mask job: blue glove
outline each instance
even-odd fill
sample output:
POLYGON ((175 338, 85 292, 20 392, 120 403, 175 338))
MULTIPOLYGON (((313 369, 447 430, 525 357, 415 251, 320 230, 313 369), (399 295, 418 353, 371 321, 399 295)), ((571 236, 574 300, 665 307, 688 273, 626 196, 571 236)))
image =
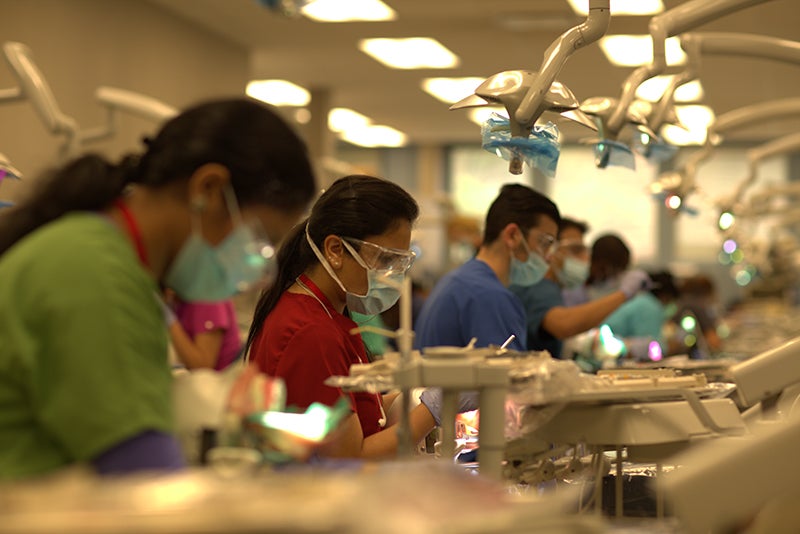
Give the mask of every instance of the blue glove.
POLYGON ((625 294, 627 299, 630 299, 640 291, 650 289, 653 284, 648 274, 641 270, 630 270, 623 273, 620 277, 619 289, 625 294))
MULTIPOLYGON (((441 413, 443 397, 441 388, 432 388, 425 389, 420 396, 420 402, 426 406, 436 421, 437 426, 441 426, 441 413)), ((475 410, 479 408, 478 395, 476 391, 460 392, 457 404, 457 413, 462 413, 475 410)))

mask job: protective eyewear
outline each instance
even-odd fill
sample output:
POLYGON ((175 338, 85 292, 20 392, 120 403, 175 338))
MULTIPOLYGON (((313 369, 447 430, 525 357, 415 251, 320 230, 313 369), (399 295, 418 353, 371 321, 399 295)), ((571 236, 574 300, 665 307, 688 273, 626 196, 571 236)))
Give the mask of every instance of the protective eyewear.
POLYGON ((563 252, 572 256, 583 256, 587 254, 589 249, 586 245, 579 241, 569 240, 563 240, 557 242, 558 250, 563 251, 563 252))
POLYGON ((543 256, 547 256, 552 253, 557 249, 557 244, 555 236, 545 233, 541 233, 535 236, 535 242, 537 246, 539 253, 543 256))
POLYGON ((415 259, 416 255, 413 251, 393 248, 384 247, 370 242, 348 237, 342 237, 345 244, 349 243, 357 248, 358 253, 353 256, 364 261, 365 267, 381 271, 388 271, 404 273, 411 267, 415 259))

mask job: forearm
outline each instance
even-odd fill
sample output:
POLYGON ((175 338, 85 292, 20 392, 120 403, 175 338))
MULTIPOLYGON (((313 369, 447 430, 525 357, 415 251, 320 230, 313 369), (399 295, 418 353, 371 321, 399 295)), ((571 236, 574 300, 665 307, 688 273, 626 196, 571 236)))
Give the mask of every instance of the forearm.
POLYGON ((189 369, 206 368, 213 368, 216 364, 217 354, 205 351, 198 347, 183 328, 179 322, 175 321, 170 325, 169 330, 171 340, 177 354, 182 363, 189 369))
MULTIPOLYGON (((361 458, 370 459, 391 458, 397 454, 399 424, 396 424, 380 432, 374 434, 363 440, 360 455, 361 458)), ((429 410, 423 405, 418 405, 410 412, 409 417, 410 422, 412 443, 416 444, 426 436, 435 426, 435 421, 429 410)))
POLYGON ((542 328, 558 339, 564 339, 586 331, 599 325, 610 314, 626 301, 625 294, 621 291, 616 291, 610 295, 579 305, 568 307, 562 306, 554 307, 545 314, 542 324, 542 328))

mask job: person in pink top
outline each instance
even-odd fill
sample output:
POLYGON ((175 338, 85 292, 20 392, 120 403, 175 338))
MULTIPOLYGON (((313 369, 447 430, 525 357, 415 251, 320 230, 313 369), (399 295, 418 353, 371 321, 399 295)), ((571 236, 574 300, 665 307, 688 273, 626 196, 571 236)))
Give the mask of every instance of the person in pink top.
POLYGON ((168 324, 171 340, 179 359, 188 369, 208 368, 222 370, 236 360, 242 348, 242 341, 236 318, 235 309, 231 299, 217 302, 194 302, 190 303, 178 301, 173 304, 175 319, 168 324))

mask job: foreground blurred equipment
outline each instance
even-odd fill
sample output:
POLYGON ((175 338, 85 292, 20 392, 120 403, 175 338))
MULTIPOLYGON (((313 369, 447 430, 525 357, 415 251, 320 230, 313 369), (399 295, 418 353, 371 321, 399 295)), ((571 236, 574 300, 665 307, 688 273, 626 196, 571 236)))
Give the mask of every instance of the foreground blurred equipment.
POLYGON ((491 105, 502 105, 507 111, 509 118, 508 124, 509 134, 504 144, 509 148, 508 153, 498 154, 509 160, 509 173, 522 174, 522 161, 528 153, 535 154, 537 149, 537 132, 534 128, 535 123, 545 111, 554 111, 594 129, 592 122, 578 110, 579 103, 570 90, 555 79, 568 58, 575 51, 592 43, 604 35, 610 22, 609 0, 589 0, 589 9, 586 21, 562 34, 545 52, 542 66, 538 72, 519 70, 501 72, 490 77, 477 87, 474 94, 452 105, 450 109, 491 105))
POLYGON ((800 414, 797 410, 797 385, 800 381, 800 338, 796 338, 738 364, 729 369, 736 386, 739 402, 745 407, 754 407, 745 414, 753 435, 741 439, 706 444, 673 459, 680 467, 664 479, 664 489, 677 515, 689 532, 724 532, 750 525, 749 532, 782 532, 797 531, 797 474, 800 469, 800 460, 795 452, 800 436, 800 414), (782 514, 772 515, 777 508, 782 514), (755 416, 748 417, 749 412, 756 412, 755 416))
POLYGON ((378 531, 388 534, 457 532, 462 534, 529 533, 534 524, 537 534, 602 534, 609 526, 599 517, 574 515, 570 510, 575 498, 573 490, 543 497, 537 495, 513 496, 499 483, 470 475, 461 468, 432 461, 383 463, 364 469, 348 466, 268 472, 249 469, 197 470, 166 476, 145 475, 100 479, 81 473, 40 482, 0 486, 0 521, 4 534, 119 534, 138 532, 181 534, 233 534, 258 533, 313 534, 332 532, 347 534, 366 534, 378 531))

